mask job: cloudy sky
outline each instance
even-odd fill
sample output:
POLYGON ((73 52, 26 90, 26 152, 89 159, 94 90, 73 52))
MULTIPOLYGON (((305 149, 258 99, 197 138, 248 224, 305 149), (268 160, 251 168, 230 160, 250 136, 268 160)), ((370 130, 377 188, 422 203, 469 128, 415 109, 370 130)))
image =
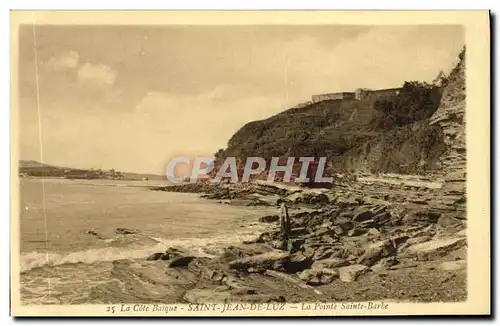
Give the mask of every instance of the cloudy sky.
POLYGON ((40 143, 43 149, 43 158, 46 163, 73 167, 115 169, 122 171, 162 173, 168 160, 177 155, 209 155, 224 147, 231 135, 247 122, 268 117, 301 102, 308 101, 312 94, 340 91, 352 91, 357 87, 380 88, 400 86, 405 80, 432 81, 442 68, 446 73, 451 69, 464 42, 463 31, 459 26, 275 26, 271 27, 233 26, 36 26, 37 66, 35 62, 35 44, 32 26, 22 26, 19 32, 19 95, 21 159, 41 160, 40 143), (38 73, 39 107, 37 103, 37 69, 38 73))

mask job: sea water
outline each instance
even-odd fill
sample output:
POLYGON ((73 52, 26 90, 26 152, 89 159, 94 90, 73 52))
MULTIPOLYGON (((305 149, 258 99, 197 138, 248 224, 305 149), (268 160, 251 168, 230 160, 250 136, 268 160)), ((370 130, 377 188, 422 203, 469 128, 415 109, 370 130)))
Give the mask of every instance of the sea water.
POLYGON ((89 294, 96 285, 109 281, 113 259, 143 259, 152 253, 165 251, 169 246, 182 247, 198 255, 210 256, 218 254, 222 248, 230 244, 251 239, 264 230, 265 226, 256 221, 263 215, 278 213, 275 208, 242 207, 227 205, 200 198, 197 194, 175 193, 148 190, 148 182, 99 180, 27 179, 20 180, 20 264, 21 300, 23 304, 79 304, 92 303, 89 294), (132 230, 132 234, 118 234, 117 227, 132 230))

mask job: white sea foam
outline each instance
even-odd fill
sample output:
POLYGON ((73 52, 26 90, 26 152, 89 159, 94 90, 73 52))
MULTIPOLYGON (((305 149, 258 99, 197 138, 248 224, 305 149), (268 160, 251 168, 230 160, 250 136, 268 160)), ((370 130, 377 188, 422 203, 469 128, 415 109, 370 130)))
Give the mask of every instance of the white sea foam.
POLYGON ((80 251, 65 253, 57 253, 33 252, 21 254, 21 272, 25 272, 38 267, 80 263, 87 264, 93 264, 101 262, 108 262, 121 259, 141 259, 145 258, 149 255, 158 252, 163 252, 169 247, 181 247, 197 256, 213 256, 221 251, 224 246, 235 243, 255 238, 257 233, 256 230, 251 230, 245 233, 206 238, 170 239, 166 239, 159 237, 149 237, 158 243, 153 245, 138 247, 109 247, 90 249, 80 251))

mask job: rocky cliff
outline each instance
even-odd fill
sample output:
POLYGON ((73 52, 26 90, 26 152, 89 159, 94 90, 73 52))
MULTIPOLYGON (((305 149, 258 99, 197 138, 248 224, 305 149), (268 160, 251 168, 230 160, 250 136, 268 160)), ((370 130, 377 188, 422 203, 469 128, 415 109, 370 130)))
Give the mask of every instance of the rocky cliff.
POLYGON ((244 126, 229 140, 227 148, 219 153, 219 158, 234 156, 244 159, 249 156, 271 157, 276 156, 328 156, 327 172, 370 173, 427 174, 431 173, 447 179, 449 187, 464 188, 465 172, 465 131, 464 122, 465 100, 465 49, 459 56, 459 61, 443 85, 439 87, 439 97, 422 100, 421 93, 407 93, 403 101, 399 98, 399 104, 406 103, 396 111, 398 118, 404 120, 395 121, 393 116, 376 108, 373 101, 343 100, 329 100, 290 109, 264 120, 251 122, 244 126))
POLYGON ((465 192, 466 164, 466 147, 465 124, 466 91, 465 80, 465 50, 459 55, 460 61, 450 74, 447 86, 444 90, 440 106, 430 120, 430 125, 440 127, 444 135, 443 139, 446 146, 446 149, 439 159, 440 166, 438 172, 446 180, 445 187, 448 192, 465 192))

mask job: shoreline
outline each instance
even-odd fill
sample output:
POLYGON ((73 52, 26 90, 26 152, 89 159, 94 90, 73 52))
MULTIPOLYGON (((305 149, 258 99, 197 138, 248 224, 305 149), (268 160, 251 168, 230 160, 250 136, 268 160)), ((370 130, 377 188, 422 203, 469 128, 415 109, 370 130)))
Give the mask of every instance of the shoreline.
POLYGON ((197 193, 202 197, 222 204, 276 207, 276 215, 263 216, 260 222, 269 224, 269 231, 264 232, 254 240, 228 246, 218 258, 198 257, 181 248, 170 248, 139 260, 122 259, 113 262, 112 275, 132 291, 124 291, 111 282, 94 288, 91 297, 104 303, 150 302, 155 303, 259 302, 341 301, 392 300, 425 302, 467 300, 467 254, 465 196, 456 191, 449 193, 440 187, 428 187, 425 183, 413 185, 375 180, 335 186, 331 189, 313 189, 258 183, 216 185, 203 183, 166 186, 150 190, 197 193), (290 247, 288 251, 279 250, 279 206, 286 202, 291 219, 290 247))

